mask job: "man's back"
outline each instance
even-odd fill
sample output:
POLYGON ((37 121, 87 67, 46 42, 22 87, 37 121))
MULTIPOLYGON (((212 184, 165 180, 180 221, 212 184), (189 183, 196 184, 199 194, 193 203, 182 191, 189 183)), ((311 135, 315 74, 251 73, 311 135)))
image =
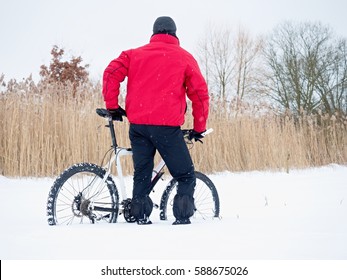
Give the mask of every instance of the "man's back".
POLYGON ((178 126, 183 124, 186 107, 186 72, 189 66, 195 63, 192 58, 186 51, 179 47, 178 41, 175 37, 168 35, 160 34, 152 37, 151 43, 137 49, 129 51, 130 62, 129 66, 127 96, 126 108, 130 122, 134 123, 143 124, 178 126))

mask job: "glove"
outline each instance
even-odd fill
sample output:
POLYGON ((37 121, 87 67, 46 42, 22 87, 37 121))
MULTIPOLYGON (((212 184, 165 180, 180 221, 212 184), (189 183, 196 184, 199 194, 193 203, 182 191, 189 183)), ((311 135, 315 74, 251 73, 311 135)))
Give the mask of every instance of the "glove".
POLYGON ((202 132, 199 132, 201 133, 194 131, 196 130, 191 130, 189 133, 188 138, 189 140, 193 140, 197 141, 202 142, 201 139, 205 137, 202 135, 206 130, 202 132))
POLYGON ((116 109, 108 109, 108 111, 109 111, 111 115, 113 120, 118 121, 123 121, 123 116, 126 116, 126 112, 123 108, 119 107, 116 109))

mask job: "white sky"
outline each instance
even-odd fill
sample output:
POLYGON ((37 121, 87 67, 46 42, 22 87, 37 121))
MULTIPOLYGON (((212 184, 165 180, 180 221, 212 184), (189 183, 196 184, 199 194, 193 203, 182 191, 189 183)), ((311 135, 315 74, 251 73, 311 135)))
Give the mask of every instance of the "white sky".
POLYGON ((39 78, 39 69, 42 64, 48 65, 51 57, 49 52, 55 44, 66 49, 67 54, 77 56, 81 55, 84 62, 90 64, 90 76, 94 79, 100 79, 107 64, 123 50, 139 46, 148 42, 152 32, 153 23, 158 16, 166 15, 170 16, 175 20, 177 27, 177 35, 180 39, 182 46, 194 54, 199 39, 204 37, 206 26, 210 23, 232 27, 242 26, 246 28, 253 34, 267 34, 279 23, 285 20, 302 21, 319 21, 331 27, 337 35, 347 38, 347 0, 169 0, 54 0, 0 0, 0 74, 5 73, 5 80, 12 78, 20 79, 28 77, 32 73, 35 80, 39 78))

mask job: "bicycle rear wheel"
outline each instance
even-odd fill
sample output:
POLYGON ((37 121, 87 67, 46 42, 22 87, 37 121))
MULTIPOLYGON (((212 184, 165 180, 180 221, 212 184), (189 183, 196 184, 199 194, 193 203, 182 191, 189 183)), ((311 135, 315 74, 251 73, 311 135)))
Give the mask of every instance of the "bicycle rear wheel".
MULTIPOLYGON (((200 219, 204 220, 211 219, 215 217, 219 217, 220 209, 220 205, 218 193, 216 188, 212 181, 204 174, 195 170, 196 180, 196 185, 194 193, 194 199, 195 207, 196 211, 191 219, 200 219)), ((177 192, 177 181, 174 179, 172 179, 167 186, 163 193, 161 198, 160 209, 161 210, 160 215, 160 220, 174 220, 173 209, 172 211, 174 197, 177 192)))
POLYGON ((110 175, 106 180, 103 180, 106 171, 99 166, 89 163, 80 163, 72 166, 64 171, 56 180, 50 190, 47 203, 47 208, 48 224, 51 225, 66 224, 66 225, 101 222, 114 223, 117 221, 119 196, 117 189, 110 175))

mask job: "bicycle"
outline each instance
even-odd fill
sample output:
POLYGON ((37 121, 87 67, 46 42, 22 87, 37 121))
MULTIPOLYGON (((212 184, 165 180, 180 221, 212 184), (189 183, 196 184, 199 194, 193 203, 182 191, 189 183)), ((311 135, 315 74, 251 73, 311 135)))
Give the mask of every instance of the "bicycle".
MULTIPOLYGON (((126 187, 121 164, 120 158, 124 156, 131 156, 132 152, 131 148, 125 148, 118 146, 112 117, 108 110, 98 108, 95 112, 100 116, 107 119, 112 142, 111 148, 105 155, 104 160, 109 152, 110 154, 110 159, 106 165, 102 166, 87 162, 75 164, 65 170, 57 177, 50 190, 47 202, 47 213, 49 225, 95 223, 98 222, 116 223, 120 215, 124 216, 125 221, 130 223, 135 222, 135 218, 130 214, 131 200, 126 193, 126 187), (116 164, 119 186, 115 185, 111 171, 112 164, 116 164)), ((218 193, 216 188, 212 181, 203 173, 195 171, 197 181, 194 193, 195 209, 195 213, 192 219, 206 219, 219 217, 220 209, 220 205, 218 193)), ((172 208, 173 202, 173 198, 176 192, 177 180, 171 179, 162 194, 159 205, 154 203, 154 208, 160 209, 160 220, 167 220, 173 218, 172 208)), ((154 169, 151 184, 151 192, 154 192, 154 187, 162 177, 164 173, 165 162, 162 158, 154 169)), ((182 130, 184 136, 187 143, 194 143, 188 140, 189 130, 182 130)), ((205 134, 209 133, 213 130, 207 130, 205 134)))

